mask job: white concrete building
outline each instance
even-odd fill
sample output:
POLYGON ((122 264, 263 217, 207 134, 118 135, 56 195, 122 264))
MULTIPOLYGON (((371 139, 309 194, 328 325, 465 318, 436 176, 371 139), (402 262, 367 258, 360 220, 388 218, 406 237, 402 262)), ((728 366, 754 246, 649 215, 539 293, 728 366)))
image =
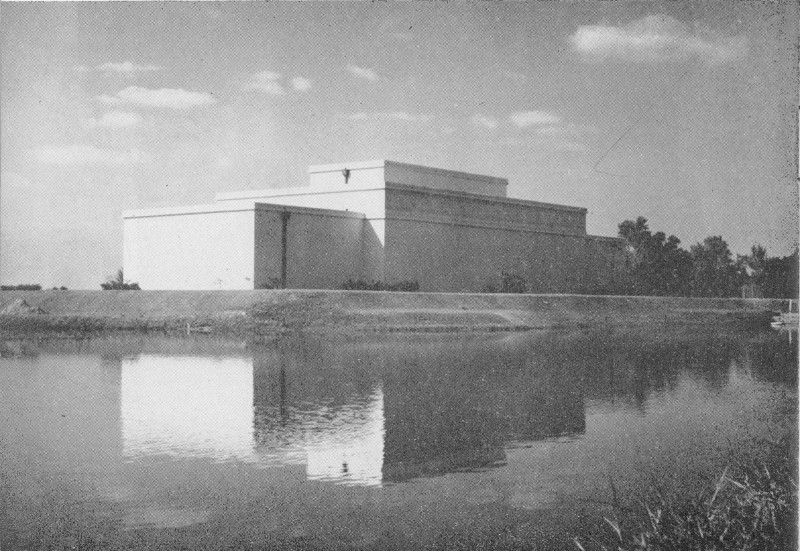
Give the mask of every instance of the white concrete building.
POLYGON ((124 213, 124 269, 127 280, 138 282, 143 289, 191 289, 340 288, 347 280, 380 281, 386 283, 417 282, 423 291, 478 291, 498 283, 502 272, 520 275, 534 292, 589 292, 610 287, 620 267, 622 248, 620 239, 586 235, 585 208, 507 198, 505 179, 381 160, 310 167, 310 186, 220 193, 210 205, 129 211, 124 213))

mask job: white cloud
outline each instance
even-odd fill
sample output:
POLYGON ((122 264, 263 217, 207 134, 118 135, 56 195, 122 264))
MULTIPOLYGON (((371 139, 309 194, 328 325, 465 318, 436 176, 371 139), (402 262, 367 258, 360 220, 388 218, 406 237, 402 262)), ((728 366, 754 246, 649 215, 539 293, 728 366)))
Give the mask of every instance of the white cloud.
POLYGON ((143 152, 135 148, 124 151, 105 149, 90 145, 75 144, 77 145, 40 147, 33 150, 34 157, 42 163, 64 166, 109 165, 127 165, 140 163, 146 161, 147 157, 143 152))
POLYGON ((346 69, 352 74, 357 77, 365 79, 371 81, 377 81, 379 78, 378 74, 372 69, 359 67, 355 65, 349 64, 346 69))
POLYGON ((667 15, 651 15, 622 26, 610 26, 596 25, 580 26, 571 38, 574 48, 581 53, 597 58, 618 58, 643 62, 678 61, 696 57, 710 64, 718 64, 741 58, 747 53, 748 43, 746 37, 724 35, 706 28, 690 29, 688 25, 667 15))
POLYGON ((114 96, 103 95, 99 97, 100 101, 110 104, 121 104, 125 103, 151 107, 178 109, 187 109, 216 103, 216 99, 210 94, 203 92, 195 92, 179 89, 164 88, 160 89, 151 89, 135 86, 130 86, 120 91, 114 96))
POLYGON ((431 121, 433 117, 431 115, 410 113, 406 111, 392 111, 388 112, 375 112, 369 113, 361 112, 357 112, 343 116, 343 118, 353 121, 394 121, 412 123, 425 123, 431 121))
POLYGON ((553 125, 561 123, 561 118, 557 115, 543 111, 535 111, 513 112, 509 117, 512 123, 518 127, 523 128, 531 126, 548 125, 553 125))
POLYGON ((473 125, 486 128, 493 130, 499 126, 499 122, 496 118, 477 113, 473 115, 470 119, 473 125))
POLYGON ((115 73, 130 76, 136 73, 143 72, 149 72, 158 71, 162 69, 161 67, 153 65, 140 65, 127 61, 119 63, 108 62, 95 67, 99 70, 106 73, 115 73))
POLYGON ((244 87, 245 90, 257 90, 272 95, 281 95, 285 94, 284 86, 279 82, 282 78, 282 74, 272 71, 262 71, 255 74, 251 79, 244 87))
POLYGON ((100 119, 92 118, 85 121, 86 128, 120 128, 136 126, 142 123, 143 118, 139 113, 119 111, 111 111, 104 114, 100 119))
POLYGON ((309 79, 302 77, 298 76, 291 79, 291 84, 294 89, 298 91, 304 92, 310 90, 312 87, 312 83, 309 79))

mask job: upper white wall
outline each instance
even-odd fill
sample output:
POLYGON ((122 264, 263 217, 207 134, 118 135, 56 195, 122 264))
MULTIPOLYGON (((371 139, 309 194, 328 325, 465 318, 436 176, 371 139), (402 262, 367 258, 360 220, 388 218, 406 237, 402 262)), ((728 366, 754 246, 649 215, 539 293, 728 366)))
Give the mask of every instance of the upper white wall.
POLYGON ((428 167, 386 160, 374 160, 376 161, 341 163, 310 166, 309 171, 310 185, 315 188, 335 188, 364 189, 383 187, 385 183, 401 184, 436 189, 440 189, 500 197, 506 197, 507 179, 428 167))
POLYGON ((381 160, 361 162, 341 163, 326 165, 313 165, 308 168, 310 187, 317 189, 379 189, 385 186, 384 165, 385 161, 381 160), (344 177, 347 170, 347 178, 344 177))
POLYGON ((385 182, 408 185, 500 197, 506 197, 506 191, 508 184, 508 179, 421 166, 389 161, 385 161, 385 182))

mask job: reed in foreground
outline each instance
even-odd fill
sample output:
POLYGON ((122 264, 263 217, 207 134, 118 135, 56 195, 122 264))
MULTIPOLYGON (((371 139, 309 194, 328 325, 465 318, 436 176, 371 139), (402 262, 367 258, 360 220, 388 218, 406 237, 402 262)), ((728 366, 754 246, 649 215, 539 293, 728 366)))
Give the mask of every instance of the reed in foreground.
POLYGON ((575 538, 576 548, 582 551, 720 551, 724 550, 757 551, 781 551, 797 549, 797 484, 793 477, 794 471, 787 465, 779 466, 763 464, 734 469, 726 468, 715 484, 711 485, 694 498, 678 503, 664 496, 659 490, 654 488, 646 499, 641 501, 635 511, 629 509, 618 519, 605 518, 608 528, 608 537, 600 541, 594 538, 575 538))

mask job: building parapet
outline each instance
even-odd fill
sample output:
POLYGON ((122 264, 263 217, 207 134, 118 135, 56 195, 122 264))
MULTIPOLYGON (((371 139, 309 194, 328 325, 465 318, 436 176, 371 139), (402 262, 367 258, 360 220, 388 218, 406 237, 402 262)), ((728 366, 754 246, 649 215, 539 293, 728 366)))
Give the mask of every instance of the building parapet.
POLYGON ((274 211, 333 217, 365 219, 365 215, 359 212, 294 206, 264 203, 253 201, 242 201, 174 207, 162 207, 146 209, 140 209, 124 211, 122 217, 125 219, 172 216, 253 211, 274 211))

